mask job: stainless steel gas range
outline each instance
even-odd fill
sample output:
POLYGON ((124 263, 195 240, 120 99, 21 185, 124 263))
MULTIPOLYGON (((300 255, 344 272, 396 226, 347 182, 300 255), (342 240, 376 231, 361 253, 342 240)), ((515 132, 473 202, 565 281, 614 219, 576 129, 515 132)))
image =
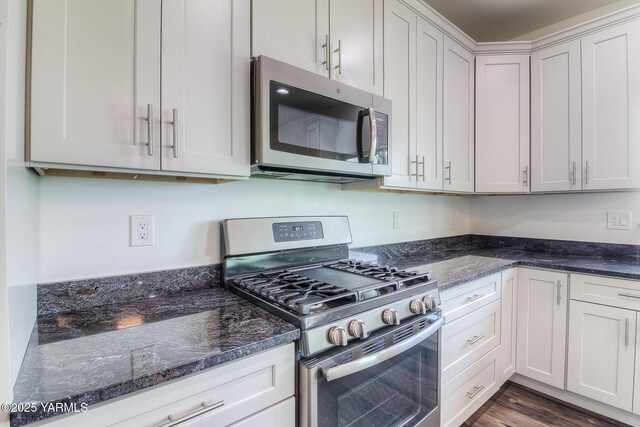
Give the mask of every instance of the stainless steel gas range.
POLYGON ((223 223, 226 251, 224 262, 224 283, 232 291, 299 327, 302 331, 298 349, 298 423, 299 427, 374 426, 378 427, 405 426, 431 427, 440 425, 440 330, 445 321, 441 314, 437 285, 428 275, 349 259, 348 244, 352 242, 348 218, 343 216, 293 217, 230 219, 223 223))

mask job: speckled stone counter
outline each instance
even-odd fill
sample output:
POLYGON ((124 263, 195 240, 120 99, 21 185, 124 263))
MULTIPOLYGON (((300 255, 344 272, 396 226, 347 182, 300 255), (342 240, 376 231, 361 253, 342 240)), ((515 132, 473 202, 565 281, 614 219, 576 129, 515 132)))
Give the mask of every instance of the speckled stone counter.
MULTIPOLYGON (((38 318, 14 391, 14 402, 53 402, 94 404, 162 383, 261 351, 297 340, 300 334, 297 328, 216 285, 177 294, 156 296, 115 305, 104 305, 81 311, 58 313, 47 310, 38 318), (131 351, 152 346, 155 357, 150 371, 134 375, 131 351)), ((11 413, 11 426, 18 426, 56 415, 44 412, 28 413, 11 413)))

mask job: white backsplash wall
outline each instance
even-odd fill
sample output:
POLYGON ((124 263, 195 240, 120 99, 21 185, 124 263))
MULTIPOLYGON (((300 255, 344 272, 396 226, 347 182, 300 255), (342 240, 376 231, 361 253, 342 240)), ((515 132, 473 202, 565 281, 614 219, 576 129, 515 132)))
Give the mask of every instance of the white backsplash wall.
POLYGON ((505 236, 589 241, 634 244, 640 244, 640 192, 617 192, 611 193, 567 194, 545 195, 474 197, 470 202, 470 229, 472 233, 505 236), (631 230, 607 230, 607 211, 632 213, 631 230))
POLYGON ((260 179, 216 185, 63 178, 44 178, 40 180, 39 270, 41 282, 47 282, 203 265, 221 262, 220 221, 225 218, 238 217, 304 215, 348 215, 351 223, 354 247, 448 236, 468 233, 468 198, 461 197, 342 191, 340 186, 332 184, 291 182, 260 179), (155 216, 155 247, 130 247, 129 242, 129 218, 130 214, 151 214, 155 216), (400 212, 400 229, 393 229, 393 211, 400 212), (450 224, 450 210, 454 211, 455 225, 450 224))

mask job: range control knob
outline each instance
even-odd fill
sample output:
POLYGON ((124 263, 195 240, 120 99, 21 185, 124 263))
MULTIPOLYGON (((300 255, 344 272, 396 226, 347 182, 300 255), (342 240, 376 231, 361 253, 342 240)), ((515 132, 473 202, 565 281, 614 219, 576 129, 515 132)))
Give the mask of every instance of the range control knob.
POLYGON ((364 339, 370 335, 367 331, 365 322, 361 320, 354 320, 349 323, 349 334, 357 338, 364 339))
POLYGON ((426 295, 428 296, 423 297, 422 301, 424 302, 427 308, 427 310, 433 310, 437 308, 437 303, 438 305, 437 299, 431 295, 426 295))
POLYGON ((382 318, 383 322, 388 325, 400 325, 400 317, 398 313, 395 309, 386 309, 383 311, 382 318))
POLYGON ((426 314, 427 312, 427 306, 425 302, 420 300, 415 299, 417 300, 412 300, 410 303, 410 311, 414 314, 426 314))
POLYGON ((346 330, 342 327, 331 327, 328 332, 328 336, 327 338, 330 343, 334 345, 341 346, 346 346, 348 341, 347 334, 346 330))

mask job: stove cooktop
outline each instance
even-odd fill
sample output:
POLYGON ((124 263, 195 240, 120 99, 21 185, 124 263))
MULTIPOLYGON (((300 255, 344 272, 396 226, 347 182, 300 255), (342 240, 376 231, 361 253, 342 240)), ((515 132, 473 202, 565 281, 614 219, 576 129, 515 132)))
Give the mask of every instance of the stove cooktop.
POLYGON ((307 316, 346 307, 352 307, 358 303, 414 287, 431 283, 431 276, 427 273, 420 274, 415 271, 403 271, 396 268, 348 259, 323 264, 237 276, 230 283, 270 303, 281 307, 298 316, 307 316))

